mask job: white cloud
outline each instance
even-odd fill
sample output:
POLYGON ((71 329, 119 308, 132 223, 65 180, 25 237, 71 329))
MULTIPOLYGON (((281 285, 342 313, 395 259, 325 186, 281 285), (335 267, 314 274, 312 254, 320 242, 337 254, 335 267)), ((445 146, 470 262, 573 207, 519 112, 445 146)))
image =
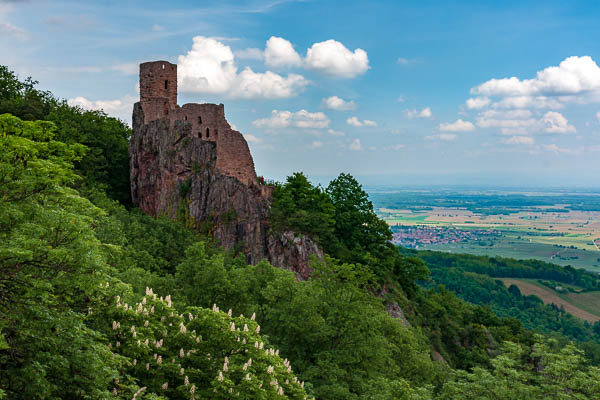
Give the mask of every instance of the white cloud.
POLYGON ((159 24, 154 24, 152 27, 152 31, 157 32, 163 31, 165 30, 164 26, 158 25, 159 24))
POLYGON ((229 47, 213 38, 195 36, 192 48, 187 54, 178 56, 178 85, 180 90, 189 92, 223 94, 231 98, 285 98, 295 96, 309 83, 303 76, 296 74, 290 74, 286 77, 272 72, 258 73, 247 67, 242 72, 238 74, 233 53, 229 47))
POLYGON ((272 36, 267 40, 264 54, 266 66, 277 68, 283 67, 300 66, 302 62, 301 58, 297 52, 294 49, 292 45, 288 40, 278 37, 272 36))
POLYGON ((600 111, 596 113, 596 118, 600 124, 600 111))
POLYGON ((360 139, 357 138, 352 141, 349 146, 349 149, 353 151, 358 151, 362 150, 360 139))
POLYGON ((471 122, 467 121, 463 121, 461 118, 452 123, 443 123, 439 125, 439 130, 449 132, 462 132, 471 131, 475 130, 475 126, 471 122))
POLYGON ((328 133, 333 136, 345 136, 345 133, 341 131, 337 131, 332 129, 328 129, 328 133))
POLYGON ((431 118, 433 115, 431 109, 428 107, 426 107, 420 110, 420 111, 415 109, 409 110, 405 110, 404 112, 406 116, 410 119, 415 118, 431 118))
POLYGON ((511 145, 533 145, 535 141, 533 137, 527 136, 511 136, 511 137, 504 140, 503 139, 503 143, 511 145))
POLYGON ((488 105, 491 101, 488 97, 484 96, 482 97, 469 98, 466 102, 467 108, 470 109, 480 109, 488 105))
POLYGON ((510 110, 506 111, 500 110, 488 110, 479 114, 477 118, 477 125, 482 128, 499 128, 502 134, 513 135, 525 135, 538 132, 555 133, 571 133, 576 131, 575 127, 569 124, 567 119, 561 114, 557 112, 551 111, 546 112, 542 118, 538 119, 534 118, 532 112, 528 110, 510 110))
POLYGON ((263 60, 264 58, 264 52, 257 48, 246 48, 248 49, 239 50, 234 52, 235 57, 239 58, 240 59, 246 59, 263 60))
POLYGON ((354 101, 347 101, 337 96, 332 96, 327 98, 322 101, 325 106, 330 109, 337 110, 350 110, 355 109, 356 105, 354 101))
POLYGON ((543 125, 542 131, 550 133, 560 133, 560 134, 576 132, 576 128, 568 123, 568 121, 562 114, 552 111, 548 111, 544 116, 541 121, 543 125))
POLYGON ((426 137, 427 140, 434 140, 449 141, 453 141, 457 138, 457 134, 446 133, 443 133, 439 134, 427 136, 426 137))
POLYGON ((302 109, 296 112, 273 110, 270 117, 253 121, 253 125, 257 127, 276 128, 284 128, 291 127, 319 129, 328 127, 330 120, 324 113, 320 112, 312 113, 302 109))
MULTIPOLYGON (((254 143, 260 143, 262 140, 251 134, 243 134, 243 135, 247 142, 254 143)), ((232 129, 234 130, 238 130, 236 129, 235 129, 233 125, 232 124, 232 129)))
POLYGON ((324 74, 340 78, 352 78, 358 75, 363 74, 370 68, 367 52, 357 47, 353 52, 348 49, 340 42, 331 39, 323 42, 315 43, 307 51, 305 59, 305 63, 307 67, 318 71, 324 74))
POLYGON ((551 105, 557 106, 556 102, 578 102, 592 100, 596 101, 600 100, 600 68, 590 56, 573 56, 565 59, 557 66, 551 66, 537 72, 535 78, 522 80, 516 77, 489 80, 471 89, 471 93, 478 95, 508 98, 512 97, 521 98, 516 102, 531 103, 541 102, 543 106, 538 108, 545 108, 551 105), (556 97, 553 103, 545 97, 556 97))
POLYGON ((131 120, 133 105, 139 99, 134 96, 126 96, 121 99, 109 100, 99 100, 93 101, 81 96, 79 96, 74 98, 68 99, 67 103, 71 106, 78 106, 87 110, 102 110, 109 115, 123 120, 129 123, 131 120))
POLYGON ((319 141, 313 141, 310 146, 313 149, 319 148, 323 147, 323 142, 319 141))
POLYGON ((526 108, 541 109, 545 108, 552 109, 559 109, 565 106, 556 99, 543 96, 515 96, 513 97, 507 97, 495 102, 492 106, 498 109, 521 109, 526 108))
POLYGON ((377 123, 374 121, 370 120, 366 120, 366 119, 362 121, 357 118, 359 117, 354 116, 349 118, 346 121, 348 125, 359 127, 363 126, 376 127, 377 123))

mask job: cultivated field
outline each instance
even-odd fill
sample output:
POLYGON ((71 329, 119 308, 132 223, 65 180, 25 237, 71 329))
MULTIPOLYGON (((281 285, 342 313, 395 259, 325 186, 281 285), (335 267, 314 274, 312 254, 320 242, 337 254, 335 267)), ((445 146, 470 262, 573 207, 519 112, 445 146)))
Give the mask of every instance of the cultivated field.
POLYGON ((546 304, 554 304, 560 307, 564 307, 565 311, 581 319, 593 322, 600 320, 600 293, 599 291, 583 293, 559 293, 534 281, 510 278, 501 278, 507 287, 513 284, 518 287, 523 295, 534 295, 540 298, 546 304))
POLYGON ((508 212, 502 208, 499 213, 494 214, 495 207, 488 208, 484 207, 473 210, 462 207, 426 206, 396 209, 387 207, 378 208, 377 213, 391 226, 422 226, 450 228, 480 232, 493 230, 499 234, 492 238, 486 237, 481 240, 460 241, 451 243, 422 241, 417 248, 450 252, 494 256, 501 256, 522 259, 534 258, 562 265, 566 265, 600 271, 600 211, 586 211, 569 209, 567 204, 554 204, 552 205, 529 206, 520 208, 513 206, 508 212))

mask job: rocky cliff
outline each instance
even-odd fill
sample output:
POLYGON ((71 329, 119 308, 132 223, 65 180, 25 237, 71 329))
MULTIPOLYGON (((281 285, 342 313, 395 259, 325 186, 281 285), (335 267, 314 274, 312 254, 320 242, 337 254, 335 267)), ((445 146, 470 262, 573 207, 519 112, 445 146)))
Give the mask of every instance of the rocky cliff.
POLYGON ((174 219, 181 219, 188 225, 209 234, 226 249, 234 249, 245 255, 247 262, 253 264, 267 258, 273 265, 294 271, 298 278, 306 279, 310 272, 308 263, 311 255, 322 258, 323 252, 310 238, 297 236, 293 232, 271 233, 268 222, 271 188, 258 183, 247 143, 240 133, 231 129, 224 117, 223 106, 205 104, 177 106, 171 109, 157 108, 152 101, 135 103, 133 115, 133 133, 130 143, 131 188, 133 202, 145 212, 155 216, 164 215, 174 219))

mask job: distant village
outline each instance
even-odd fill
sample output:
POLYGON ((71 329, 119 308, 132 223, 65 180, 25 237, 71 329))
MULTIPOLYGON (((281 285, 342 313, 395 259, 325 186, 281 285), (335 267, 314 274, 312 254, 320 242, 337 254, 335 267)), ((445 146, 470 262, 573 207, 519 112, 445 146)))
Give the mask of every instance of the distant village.
POLYGON ((393 234, 393 243, 408 248, 417 249, 424 245, 461 243, 468 242, 488 240, 502 236, 499 230, 467 230, 448 227, 426 226, 412 226, 396 225, 391 227, 393 234))

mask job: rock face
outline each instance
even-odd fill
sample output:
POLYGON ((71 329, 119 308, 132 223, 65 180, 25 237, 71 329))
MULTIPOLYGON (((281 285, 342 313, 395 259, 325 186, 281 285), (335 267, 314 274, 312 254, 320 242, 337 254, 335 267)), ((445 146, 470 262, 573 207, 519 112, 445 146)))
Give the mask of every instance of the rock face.
POLYGON ((187 225, 208 233, 226 249, 235 249, 244 254, 248 262, 253 264, 267 258, 273 265, 294 271, 299 278, 307 278, 310 272, 308 263, 311 255, 323 258, 322 250, 309 238, 289 232, 273 234, 267 220, 273 187, 259 184, 248 145, 242 134, 231 129, 225 118, 223 105, 207 104, 195 104, 177 105, 177 86, 176 65, 163 61, 140 64, 140 101, 133 106, 133 134, 129 145, 132 201, 145 212, 154 216, 165 215, 171 218, 184 220, 187 225))

